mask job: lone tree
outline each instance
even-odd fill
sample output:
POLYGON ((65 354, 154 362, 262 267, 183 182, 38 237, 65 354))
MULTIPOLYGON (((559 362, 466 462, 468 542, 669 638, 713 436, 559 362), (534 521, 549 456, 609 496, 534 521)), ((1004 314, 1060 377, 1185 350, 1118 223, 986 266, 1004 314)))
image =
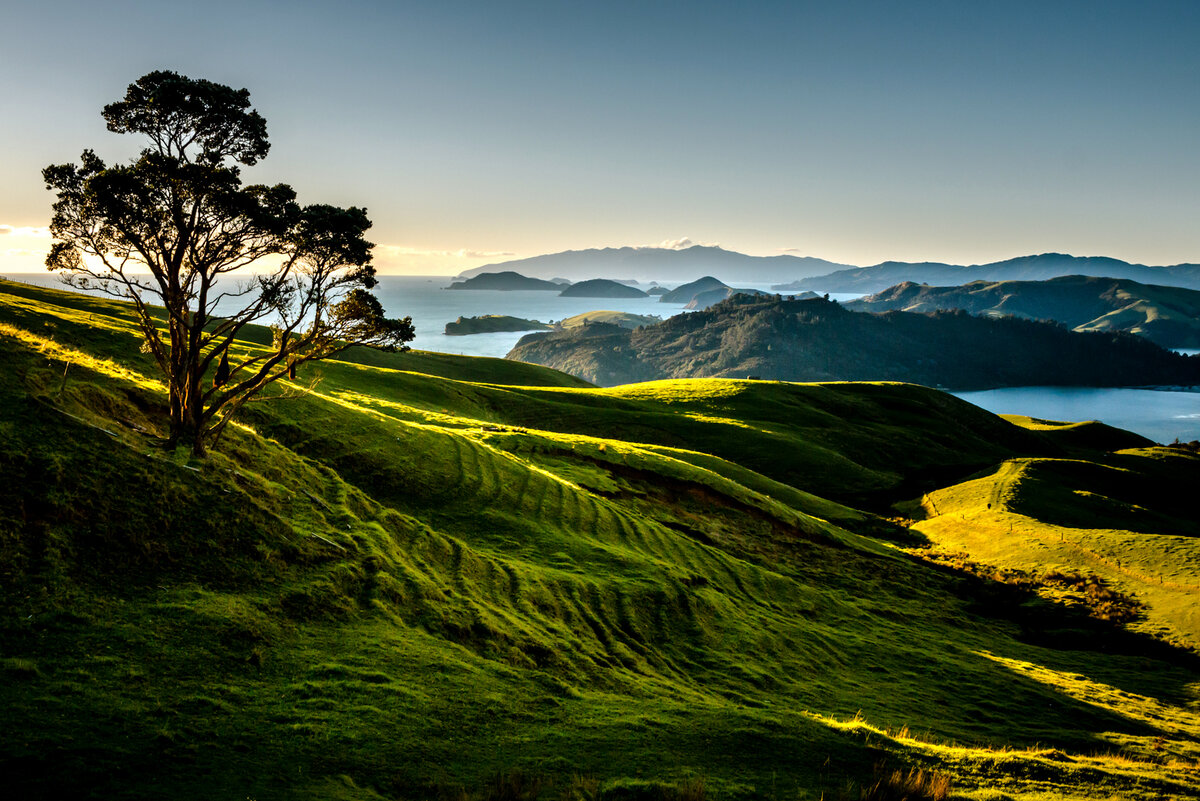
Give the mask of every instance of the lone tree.
POLYGON ((92 151, 84 150, 80 164, 51 165, 42 172, 48 188, 57 194, 50 230, 55 238, 46 265, 75 287, 100 290, 133 302, 147 349, 167 379, 170 412, 169 447, 186 444, 201 456, 244 402, 303 363, 329 357, 355 344, 402 351, 413 337, 411 318, 386 319, 379 301, 369 292, 377 283, 365 231, 371 226, 364 208, 298 204, 291 186, 242 185, 239 165, 253 166, 269 149, 264 118, 250 108, 249 91, 157 70, 129 85, 125 98, 103 108, 109 131, 144 135, 149 144, 132 163, 108 166, 92 151), (275 335, 271 347, 233 346, 244 326, 256 322, 270 325, 275 335), (237 283, 229 274, 254 265, 252 277, 237 283))

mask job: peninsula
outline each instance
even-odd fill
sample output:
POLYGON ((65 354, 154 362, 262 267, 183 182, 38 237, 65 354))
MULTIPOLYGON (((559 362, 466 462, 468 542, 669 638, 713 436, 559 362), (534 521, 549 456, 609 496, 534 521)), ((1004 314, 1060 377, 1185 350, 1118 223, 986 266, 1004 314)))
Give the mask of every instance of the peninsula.
POLYGON ((602 386, 665 378, 748 377, 793 381, 888 380, 965 390, 1020 386, 1119 386, 1200 384, 1200 359, 1168 351, 1140 337, 1121 332, 1073 332, 1053 323, 1009 317, 976 317, 960 311, 864 313, 851 311, 824 299, 794 300, 737 295, 705 311, 673 316, 662 323, 633 330, 601 325, 529 335, 521 339, 507 358, 553 367, 602 386))

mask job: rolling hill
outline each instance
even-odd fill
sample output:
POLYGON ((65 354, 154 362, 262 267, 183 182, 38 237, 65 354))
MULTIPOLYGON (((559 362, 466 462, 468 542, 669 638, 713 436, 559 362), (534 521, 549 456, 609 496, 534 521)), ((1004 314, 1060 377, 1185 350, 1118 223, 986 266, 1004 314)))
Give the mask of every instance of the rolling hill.
POLYGON ((1200 291, 1166 286, 1144 285, 1131 280, 1076 276, 1066 276, 1045 281, 978 281, 958 287, 941 287, 904 283, 864 298, 846 303, 845 307, 857 311, 880 312, 894 310, 921 312, 950 309, 962 309, 973 314, 994 316, 1009 315, 1030 319, 1055 320, 1077 331, 1126 331, 1140 335, 1166 348, 1200 348, 1200 291))
MULTIPOLYGON (((0 283, 0 670, 0 772, 12 797, 39 798, 636 799, 895 797, 908 775, 968 798, 1192 797, 1200 790, 1200 670, 1193 655, 1155 635, 1198 636, 1166 595, 1148 597, 1138 620, 1123 622, 1055 585, 953 564, 930 549, 917 506, 1023 460, 1082 467, 1040 472, 1038 490, 1020 509, 1028 526, 1090 525, 1101 516, 1146 539, 1113 547, 1153 550, 1161 535, 1174 551, 1172 580, 1186 587, 1200 580, 1187 510, 1150 490, 1165 470, 1179 483, 1200 479, 1200 458, 1102 427, 1012 423, 923 386, 882 383, 804 385, 726 380, 667 381, 602 390, 546 368, 492 359, 355 350, 305 371, 278 402, 255 404, 205 460, 161 448, 163 396, 127 308, 114 301, 0 283), (1129 494, 1113 491, 1110 468, 1137 478, 1129 494), (908 499, 908 520, 889 505, 908 499)), ((1119 599, 1132 585, 1114 573, 1104 588, 1119 599)), ((237 345, 250 350, 270 340, 264 328, 237 345)), ((1105 558, 1119 558, 1106 540, 1090 546, 1105 558)))
MULTIPOLYGON (((1094 460, 1027 457, 1007 460, 969 480, 932 492, 904 507, 918 522, 913 527, 946 554, 965 553, 987 564, 1032 575, 1054 575, 1057 588, 1084 585, 1083 576, 1095 576, 1119 584, 1155 613, 1136 615, 1136 627, 1162 639, 1200 646, 1200 584, 1196 580, 1195 540, 1200 534, 1190 499, 1189 474, 1191 456, 1184 451, 1129 446, 1094 460)), ((1072 426, 1027 419, 1015 421, 1033 428, 1059 430, 1072 426)))
POLYGON ((527 335, 507 354, 510 359, 549 366, 605 386, 664 378, 747 377, 793 381, 870 380, 904 381, 960 389, 983 389, 1008 386, 1087 386, 1190 385, 1200 383, 1200 359, 1174 354, 1130 334, 1101 332, 1073 333, 1053 324, 1006 317, 973 317, 961 311, 862 313, 822 299, 797 300, 737 295, 705 311, 676 316, 633 332, 600 326, 527 335))

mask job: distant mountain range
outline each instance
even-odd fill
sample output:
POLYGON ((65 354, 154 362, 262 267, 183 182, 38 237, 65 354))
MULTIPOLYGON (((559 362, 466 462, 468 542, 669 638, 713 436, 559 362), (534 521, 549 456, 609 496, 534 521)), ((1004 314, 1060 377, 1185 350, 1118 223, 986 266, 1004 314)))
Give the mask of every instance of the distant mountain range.
POLYGON ((526 276, 548 279, 560 277, 576 281, 602 277, 615 280, 674 282, 690 281, 701 275, 713 275, 728 283, 768 283, 786 281, 838 271, 851 266, 816 258, 785 255, 757 257, 708 246, 694 246, 686 249, 643 247, 606 248, 569 251, 486 265, 461 272, 457 278, 464 279, 491 272, 514 271, 526 276))
POLYGON ((993 316, 1010 315, 1031 319, 1055 320, 1077 331, 1126 331, 1137 334, 1168 348, 1200 348, 1200 291, 1178 287, 1143 284, 1132 280, 1074 275, 1039 281, 977 281, 957 287, 930 286, 906 282, 844 305, 852 310, 874 312, 892 311, 927 312, 949 309, 962 309, 973 314, 993 316))
POLYGON ((665 378, 748 377, 794 381, 891 380, 960 389, 984 389, 1011 386, 1122 386, 1200 383, 1200 357, 1182 356, 1128 333, 1072 332, 1056 324, 1011 317, 975 317, 963 311, 860 313, 823 299, 789 300, 775 297, 737 295, 709 309, 676 316, 632 331, 605 324, 524 336, 506 358, 550 366, 604 386, 665 378))
POLYGON ((1200 264, 1188 263, 1166 266, 1148 266, 1106 257, 1083 257, 1054 253, 1026 256, 980 265, 955 265, 946 263, 889 261, 866 267, 841 264, 817 258, 786 255, 758 257, 709 246, 695 246, 684 249, 629 247, 566 251, 476 267, 458 274, 457 279, 468 279, 488 272, 513 271, 529 277, 578 281, 600 277, 621 281, 691 282, 699 275, 713 275, 731 286, 740 283, 771 284, 774 290, 782 292, 806 291, 870 294, 907 281, 938 286, 954 286, 976 281, 1044 280, 1070 274, 1129 279, 1142 283, 1185 287, 1200 290, 1200 264))
POLYGON ((783 292, 802 290, 867 294, 875 293, 904 282, 922 283, 938 286, 956 286, 975 281, 1018 281, 1045 280, 1067 275, 1079 275, 1129 279, 1145 284, 1169 285, 1200 289, 1200 264, 1181 264, 1169 266, 1148 266, 1105 257, 1079 257, 1063 254, 1049 253, 1021 257, 987 264, 965 266, 931 262, 913 263, 891 261, 872 266, 843 269, 827 275, 804 277, 789 283, 774 285, 773 289, 783 292))

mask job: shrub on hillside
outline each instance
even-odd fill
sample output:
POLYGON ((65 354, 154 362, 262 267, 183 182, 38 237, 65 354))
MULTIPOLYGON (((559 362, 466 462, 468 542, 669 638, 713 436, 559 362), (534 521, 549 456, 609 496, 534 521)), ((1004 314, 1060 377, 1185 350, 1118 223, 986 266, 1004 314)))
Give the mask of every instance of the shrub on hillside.
POLYGON ((1138 619, 1143 611, 1143 605, 1135 596, 1122 593, 1110 587, 1105 580, 1094 574, 1085 576, 1078 572, 1069 573, 1053 570, 1043 576, 1043 584, 1063 587, 1081 593, 1082 599, 1092 617, 1112 623, 1127 623, 1138 619))

